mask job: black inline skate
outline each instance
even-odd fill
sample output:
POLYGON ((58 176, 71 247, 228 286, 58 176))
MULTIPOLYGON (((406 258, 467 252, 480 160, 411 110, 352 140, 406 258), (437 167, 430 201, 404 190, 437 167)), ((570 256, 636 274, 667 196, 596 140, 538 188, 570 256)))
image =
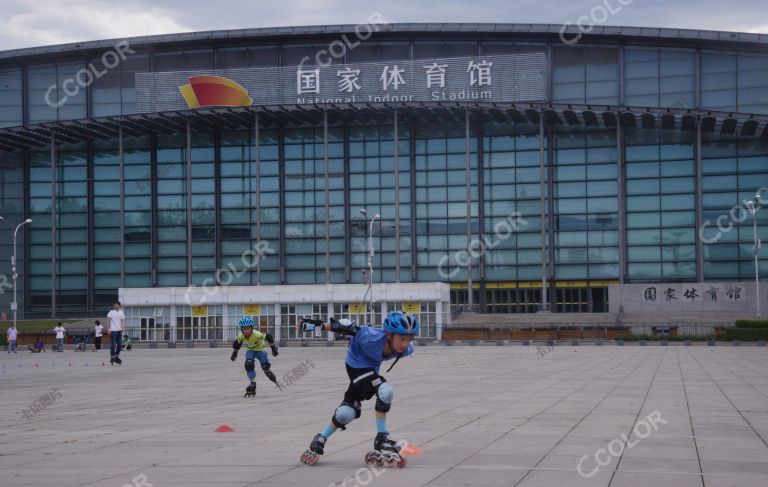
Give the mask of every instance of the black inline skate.
POLYGON ((390 439, 388 432, 378 433, 374 441, 374 449, 368 452, 365 457, 365 464, 372 465, 403 468, 406 464, 407 459, 399 454, 401 448, 398 443, 390 439))
POLYGON ((320 455, 323 455, 326 438, 320 434, 316 434, 311 443, 309 448, 304 452, 300 458, 301 462, 307 465, 313 465, 317 463, 320 455))

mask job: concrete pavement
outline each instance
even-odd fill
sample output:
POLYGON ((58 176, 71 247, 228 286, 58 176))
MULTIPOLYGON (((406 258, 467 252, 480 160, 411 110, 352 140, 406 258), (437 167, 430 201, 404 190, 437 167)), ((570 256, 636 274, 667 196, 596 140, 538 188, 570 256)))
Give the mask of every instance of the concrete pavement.
POLYGON ((242 352, 236 364, 229 361, 229 348, 123 351, 124 366, 109 366, 108 352, 0 354, 0 484, 4 486, 330 486, 615 486, 765 486, 768 478, 768 347, 557 346, 553 349, 517 346, 431 346, 419 347, 414 357, 401 360, 387 376, 396 393, 388 425, 395 439, 405 439, 423 450, 403 470, 366 468, 362 459, 375 437, 373 401, 364 404, 362 417, 329 439, 325 454, 314 468, 300 465, 297 459, 340 402, 347 383, 343 362, 345 348, 282 348, 279 357, 271 359, 278 378, 306 363, 304 375, 280 391, 259 372, 256 399, 241 398, 246 383, 242 352), (230 425, 234 432, 214 432, 221 425, 230 425))

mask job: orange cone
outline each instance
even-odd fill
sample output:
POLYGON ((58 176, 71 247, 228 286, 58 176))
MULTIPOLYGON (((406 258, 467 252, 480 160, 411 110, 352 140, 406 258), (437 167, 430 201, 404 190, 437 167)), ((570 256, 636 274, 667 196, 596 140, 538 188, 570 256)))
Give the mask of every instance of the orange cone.
POLYGON ((422 450, 417 446, 416 445, 408 444, 400 453, 404 455, 417 456, 421 455, 422 454, 422 450))
POLYGON ((235 430, 233 429, 227 425, 221 425, 214 431, 217 432, 232 432, 235 430))

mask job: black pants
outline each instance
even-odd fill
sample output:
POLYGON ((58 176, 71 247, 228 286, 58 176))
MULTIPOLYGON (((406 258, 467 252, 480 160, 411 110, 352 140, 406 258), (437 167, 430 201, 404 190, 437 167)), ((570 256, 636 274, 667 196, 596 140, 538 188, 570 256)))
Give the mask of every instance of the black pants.
POLYGON ((95 337, 95 346, 96 350, 101 350, 102 338, 103 337, 95 337))
POLYGON ((354 368, 345 364, 350 381, 349 386, 344 396, 344 402, 351 404, 371 399, 376 393, 380 385, 386 380, 371 368, 354 368))

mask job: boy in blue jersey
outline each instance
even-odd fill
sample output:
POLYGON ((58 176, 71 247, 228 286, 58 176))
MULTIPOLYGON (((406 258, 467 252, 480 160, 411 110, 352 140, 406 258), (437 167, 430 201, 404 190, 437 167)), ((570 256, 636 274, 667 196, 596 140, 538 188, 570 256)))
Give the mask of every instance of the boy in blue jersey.
POLYGON ((383 324, 383 329, 368 327, 360 327, 347 320, 336 321, 332 317, 329 324, 319 320, 303 319, 299 324, 301 331, 313 331, 317 328, 349 336, 350 342, 345 362, 350 383, 343 400, 324 429, 313 438, 309 448, 301 457, 301 462, 313 466, 324 452, 324 447, 328 438, 339 429, 346 430, 346 426, 361 415, 361 402, 377 396, 375 407, 377 431, 373 449, 366 457, 366 463, 404 467, 406 458, 399 456, 400 447, 396 442, 390 439, 386 422, 386 414, 390 409, 394 394, 393 388, 378 372, 383 361, 396 359, 386 372, 390 370, 400 358, 411 355, 413 351, 412 339, 420 332, 418 318, 399 311, 389 313, 383 324))

